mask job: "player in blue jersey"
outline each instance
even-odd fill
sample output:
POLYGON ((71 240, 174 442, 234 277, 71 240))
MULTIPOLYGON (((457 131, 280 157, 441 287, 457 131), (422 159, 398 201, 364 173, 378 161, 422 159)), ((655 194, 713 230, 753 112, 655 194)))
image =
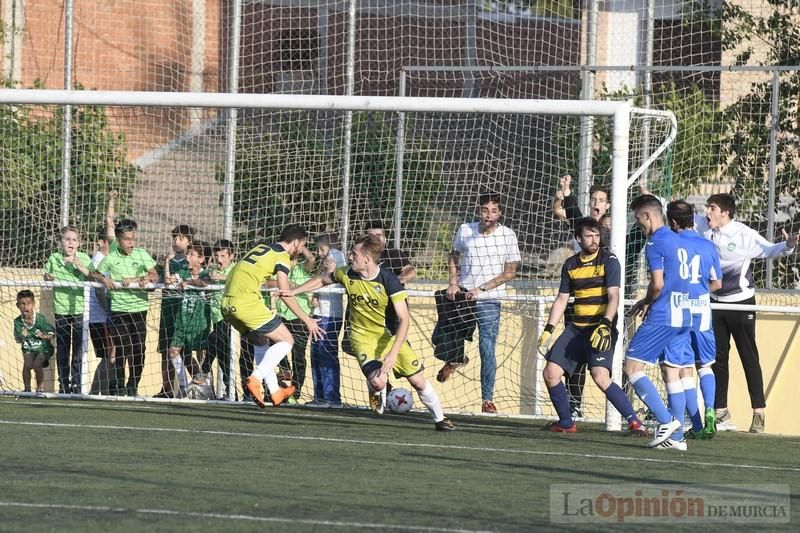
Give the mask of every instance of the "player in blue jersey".
POLYGON ((692 326, 690 331, 691 343, 669 344, 665 351, 665 358, 676 360, 683 354, 685 360, 680 372, 686 403, 686 408, 692 421, 692 429, 686 434, 687 438, 711 438, 716 433, 714 404, 716 389, 716 382, 712 367, 716 357, 716 348, 710 303, 710 293, 719 290, 722 285, 722 273, 719 254, 713 242, 694 231, 694 214, 692 206, 683 200, 669 202, 667 209, 667 218, 671 229, 679 235, 682 247, 689 251, 693 258, 684 270, 689 274, 689 295, 688 302, 692 317, 692 326), (692 366, 697 367, 705 409, 705 428, 699 411, 692 366))
POLYGON ((631 310, 632 315, 644 315, 644 320, 628 346, 624 370, 637 394, 659 421, 659 426, 649 446, 664 449, 686 450, 686 442, 683 438, 682 421, 686 406, 680 376, 681 361, 673 360, 669 357, 660 358, 665 347, 672 342, 689 343, 689 331, 692 321, 691 314, 687 305, 691 268, 696 259, 687 249, 681 246, 682 240, 664 224, 661 202, 653 195, 641 195, 633 200, 631 207, 637 222, 649 238, 644 249, 651 277, 645 298, 636 303, 631 310), (650 365, 660 363, 667 391, 670 409, 665 406, 656 388, 644 372, 645 365, 650 365))

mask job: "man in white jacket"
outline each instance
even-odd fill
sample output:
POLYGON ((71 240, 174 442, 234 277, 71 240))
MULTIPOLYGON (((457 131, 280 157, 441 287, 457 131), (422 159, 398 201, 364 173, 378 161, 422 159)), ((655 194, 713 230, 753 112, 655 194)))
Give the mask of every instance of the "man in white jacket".
MULTIPOLYGON (((706 201, 706 216, 696 218, 697 230, 715 243, 719 251, 723 276, 721 289, 711 295, 714 303, 745 305, 755 305, 755 288, 751 265, 753 259, 764 258, 772 259, 792 253, 798 242, 799 234, 789 235, 784 231, 784 241, 772 244, 750 227, 733 219, 735 212, 735 199, 730 194, 713 194, 706 201)), ((762 372, 755 337, 756 315, 753 311, 715 309, 712 314, 716 345, 716 362, 713 367, 717 382, 715 406, 718 428, 725 429, 731 418, 728 408, 729 356, 731 335, 734 340, 742 362, 753 411, 750 433, 763 433, 765 425, 765 401, 762 372)))

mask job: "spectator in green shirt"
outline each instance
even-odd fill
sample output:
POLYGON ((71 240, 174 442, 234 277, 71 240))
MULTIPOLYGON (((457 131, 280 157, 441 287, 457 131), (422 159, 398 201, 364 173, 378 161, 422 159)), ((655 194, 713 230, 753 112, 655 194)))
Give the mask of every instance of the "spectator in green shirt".
POLYGON ((112 324, 112 338, 117 351, 115 360, 117 390, 112 393, 136 396, 145 360, 146 324, 148 305, 148 293, 145 289, 146 285, 156 283, 159 277, 155 269, 156 262, 146 250, 136 247, 137 233, 130 221, 122 221, 114 228, 117 246, 112 248, 109 253, 97 267, 97 271, 109 275, 95 274, 95 278, 109 289, 110 305, 112 324), (129 377, 123 391, 121 385, 124 381, 126 361, 129 369, 129 377))
POLYGON ((41 314, 35 311, 35 297, 32 291, 26 289, 18 292, 16 304, 21 313, 14 321, 14 339, 21 344, 24 363, 23 368, 23 383, 25 392, 31 392, 31 369, 35 373, 37 384, 37 392, 43 392, 44 378, 43 368, 49 366, 49 360, 53 353, 52 339, 55 335, 54 329, 41 314))
MULTIPOLYGON (((53 293, 59 392, 66 394, 81 394, 81 370, 83 339, 84 291, 82 287, 54 287, 53 293)), ((61 231, 61 240, 59 250, 51 254, 46 262, 44 280, 52 281, 85 282, 93 264, 86 253, 79 251, 81 243, 79 230, 72 226, 65 226, 61 231)))
MULTIPOLYGON (((224 321, 220 309, 222 294, 222 290, 210 292, 209 296, 210 317, 212 325, 212 330, 208 342, 208 353, 202 365, 204 374, 209 374, 214 360, 216 359, 225 384, 223 390, 218 392, 224 400, 229 397, 229 383, 232 358, 230 338, 231 338, 230 324, 224 321)), ((213 244, 213 255, 214 263, 210 269, 210 283, 214 285, 224 285, 228 275, 235 265, 234 259, 235 255, 233 243, 227 239, 220 239, 213 244)), ((252 363, 250 369, 241 373, 244 381, 252 372, 252 363)))
MULTIPOLYGON (((187 369, 195 380, 200 379, 201 369, 199 361, 203 361, 208 347, 208 339, 210 331, 210 309, 207 291, 192 289, 207 286, 210 281, 210 273, 206 268, 206 263, 210 259, 211 249, 207 243, 200 241, 194 241, 186 247, 187 266, 177 273, 183 294, 169 349, 169 356, 179 381, 180 390, 177 397, 181 398, 186 397, 186 391, 189 385, 187 369), (197 358, 193 357, 193 353, 197 353, 197 358)), ((205 384, 204 376, 199 384, 205 384)))
MULTIPOLYGON (((174 398, 173 384, 175 376, 174 368, 170 363, 169 350, 174 333, 176 320, 181 310, 182 294, 180 290, 165 287, 162 291, 161 308, 159 327, 158 350, 161 356, 162 390, 154 396, 161 398, 174 398)), ((187 266, 186 252, 188 247, 193 240, 196 229, 186 224, 180 224, 171 229, 172 247, 170 252, 159 266, 161 281, 167 286, 172 286, 180 281, 175 276, 187 266)))
MULTIPOLYGON (((304 322, 295 315, 279 297, 277 303, 278 314, 293 336, 294 342, 291 353, 292 359, 291 368, 287 356, 279 364, 279 381, 290 381, 296 388, 293 398, 288 403, 296 403, 301 394, 301 388, 305 380, 306 372, 306 349, 309 341, 308 330, 304 322)), ((316 257, 304 246, 297 257, 292 260, 289 281, 292 289, 299 286, 311 279, 316 257), (296 258, 302 258, 301 262, 296 258)), ((303 294, 298 296, 296 300, 300 307, 307 315, 312 316, 311 294, 303 294)))

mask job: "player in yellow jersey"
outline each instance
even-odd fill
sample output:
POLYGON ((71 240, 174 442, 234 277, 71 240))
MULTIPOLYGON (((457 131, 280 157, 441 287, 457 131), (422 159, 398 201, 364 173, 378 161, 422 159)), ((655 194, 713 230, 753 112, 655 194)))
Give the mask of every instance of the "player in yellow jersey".
MULTIPOLYGON (((256 367, 245 383, 245 387, 259 407, 265 407, 263 386, 265 382, 273 405, 279 405, 295 392, 295 387, 280 388, 274 368, 292 350, 293 336, 277 315, 265 305, 261 290, 265 281, 276 279, 279 288, 288 291, 290 285, 288 277, 291 259, 304 249, 307 235, 305 229, 298 225, 290 225, 283 230, 278 243, 270 245, 260 244, 249 251, 235 266, 228 276, 221 304, 222 317, 234 327, 255 346, 255 359, 256 367)), ((284 302, 306 326, 312 339, 319 339, 323 332, 316 322, 303 311, 293 297, 289 294, 281 296, 284 302)))
POLYGON ((349 254, 350 267, 341 267, 332 273, 326 272, 294 289, 278 291, 282 297, 289 297, 306 292, 310 292, 334 283, 341 283, 348 295, 350 332, 353 351, 366 378, 372 407, 378 414, 382 414, 385 407, 386 389, 389 370, 393 371, 396 378, 405 377, 417 392, 420 399, 431 413, 438 431, 451 431, 455 427, 444 415, 438 395, 422 374, 423 364, 406 340, 410 324, 410 317, 407 304, 407 293, 396 276, 389 270, 379 265, 383 243, 379 236, 365 235, 356 240, 349 254), (394 306, 399 323, 394 337, 386 328, 386 310, 391 301, 394 306))

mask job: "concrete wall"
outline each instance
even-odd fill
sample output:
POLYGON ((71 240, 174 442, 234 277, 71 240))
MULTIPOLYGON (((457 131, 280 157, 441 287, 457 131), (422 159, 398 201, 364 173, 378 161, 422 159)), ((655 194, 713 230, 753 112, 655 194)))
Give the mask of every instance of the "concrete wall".
MULTIPOLYGON (((797 398, 796 376, 800 374, 800 316, 770 313, 759 313, 757 330, 767 401, 767 432, 800 436, 800 421, 794 411, 797 398)), ((503 315, 497 353, 498 367, 495 398, 499 411, 506 414, 534 414, 534 397, 540 396, 543 416, 554 416, 545 390, 537 390, 536 349, 536 323, 531 305, 513 309, 513 304, 508 304, 503 315)), ((466 347, 471 363, 445 384, 435 383, 434 378, 442 363, 434 358, 429 339, 435 320, 435 309, 431 298, 411 298, 412 320, 411 343, 424 360, 426 377, 433 382, 441 397, 446 410, 453 412, 480 412, 479 357, 477 351, 477 337, 466 347)), ((16 390, 21 389, 21 355, 12 335, 12 320, 18 313, 14 304, 14 296, 19 288, 3 287, 0 291, 0 370, 4 374, 7 387, 16 390)), ((140 393, 146 397, 160 391, 160 357, 156 350, 159 315, 159 295, 153 292, 148 317, 147 356, 140 393)), ((737 353, 733 350, 731 356, 731 375, 729 406, 738 428, 746 431, 749 426, 751 413, 746 386, 737 353)), ((342 398, 346 403, 366 405, 367 399, 363 378, 354 358, 341 353, 342 371, 342 398)), ((586 389, 587 416, 602 417, 605 400, 589 379, 586 389)), ((40 309, 52 319, 51 298, 47 291, 36 291, 40 309)), ((784 305, 800 306, 800 295, 784 298, 784 305)), ((47 372, 48 391, 54 391, 54 368, 47 372)), ((304 400, 310 399, 311 385, 310 373, 304 389, 304 400)), ((93 376, 98 360, 90 353, 89 371, 93 376)), ((19 272, 18 278, 38 279, 34 272, 19 272)), ((404 386, 397 380, 393 380, 396 386, 404 386)), ((428 290, 432 287, 417 286, 428 290)))

